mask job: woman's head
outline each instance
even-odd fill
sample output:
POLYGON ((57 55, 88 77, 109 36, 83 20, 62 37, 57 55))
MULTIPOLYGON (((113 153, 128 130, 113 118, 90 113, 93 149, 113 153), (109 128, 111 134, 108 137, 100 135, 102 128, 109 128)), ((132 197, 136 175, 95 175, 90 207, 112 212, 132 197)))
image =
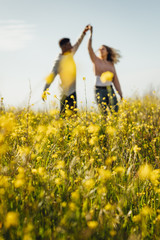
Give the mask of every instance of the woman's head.
POLYGON ((122 56, 118 53, 118 51, 112 48, 105 45, 102 45, 99 49, 100 57, 103 59, 107 59, 105 60, 112 62, 112 63, 116 63, 120 60, 118 59, 122 56))
POLYGON ((105 59, 106 61, 108 54, 108 53, 107 49, 103 44, 99 49, 100 58, 103 59, 105 59))

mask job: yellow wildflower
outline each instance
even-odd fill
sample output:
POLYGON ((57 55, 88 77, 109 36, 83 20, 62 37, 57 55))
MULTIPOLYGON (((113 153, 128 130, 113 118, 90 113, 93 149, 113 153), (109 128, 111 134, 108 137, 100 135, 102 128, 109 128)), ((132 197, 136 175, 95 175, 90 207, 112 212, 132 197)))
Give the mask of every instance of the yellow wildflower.
POLYGON ((71 211, 75 211, 76 210, 76 206, 75 203, 71 202, 69 203, 69 207, 71 211))
POLYGON ((0 176, 0 187, 7 188, 9 185, 9 180, 8 176, 0 176))
POLYGON ((65 167, 65 162, 62 160, 60 160, 56 162, 56 169, 60 169, 65 167))
POLYGON ((61 185, 62 181, 61 182, 61 178, 56 178, 55 181, 56 185, 59 185, 57 186, 61 185))
POLYGON ((26 233, 23 238, 23 240, 32 240, 34 238, 32 238, 30 233, 26 233))
POLYGON ((16 176, 19 178, 23 178, 25 173, 25 171, 23 167, 19 167, 18 170, 19 174, 16 176))
POLYGON ((152 171, 150 175, 150 179, 152 183, 154 186, 158 186, 159 182, 158 180, 160 177, 160 169, 156 169, 152 171))
POLYGON ((107 81, 112 81, 112 80, 114 76, 115 75, 111 72, 109 71, 105 71, 107 72, 102 73, 100 78, 103 83, 105 83, 107 81))
POLYGON ((75 80, 76 76, 76 66, 73 58, 73 54, 71 53, 66 53, 62 60, 61 59, 60 68, 60 76, 62 83, 63 89, 68 89, 72 84, 75 80))
POLYGON ((62 178, 65 179, 67 178, 65 171, 64 171, 60 169, 59 172, 62 178))
POLYGON ((89 140, 89 144, 92 145, 93 145, 98 141, 98 137, 96 136, 95 136, 91 137, 91 139, 89 140))
POLYGON ((113 161, 111 157, 108 157, 105 162, 106 165, 111 165, 113 161))
POLYGON ((5 193, 5 189, 4 188, 0 188, 0 195, 4 195, 5 193))
POLYGON ((50 95, 49 90, 50 89, 46 89, 42 94, 42 98, 44 101, 47 100, 47 95, 50 95))
POLYGON ((95 183, 94 179, 90 178, 91 179, 87 179, 84 183, 83 186, 88 190, 92 189, 94 187, 95 183))
POLYGON ((94 158, 90 158, 89 161, 90 164, 94 163, 94 158))
POLYGON ((53 109, 49 111, 49 114, 52 116, 54 116, 58 114, 59 112, 59 110, 57 109, 53 109))
POLYGON ((14 182, 15 189, 16 188, 18 188, 24 185, 25 184, 25 180, 23 179, 16 179, 14 182))
POLYGON ((24 231, 28 233, 32 231, 34 228, 33 224, 30 222, 29 222, 24 230, 24 231))
POLYGON ((152 166, 148 164, 145 164, 141 166, 140 167, 138 171, 138 175, 141 180, 145 180, 148 179, 149 181, 152 171, 152 166))
POLYGON ((135 145, 133 149, 134 152, 136 153, 140 151, 142 149, 136 145, 135 145))
POLYGON ((70 98, 74 99, 74 95, 71 95, 70 98))
POLYGON ((145 216, 150 215, 154 214, 153 213, 153 210, 147 206, 143 207, 141 211, 141 215, 145 216))
POLYGON ((30 151, 30 148, 28 147, 19 147, 18 151, 20 156, 22 157, 25 156, 29 155, 30 151))
POLYGON ((74 201, 78 201, 80 197, 79 191, 77 190, 71 193, 71 199, 74 201))
POLYGON ((141 215, 139 214, 134 216, 133 215, 132 221, 136 223, 136 222, 140 222, 141 220, 141 215))
POLYGON ((0 147, 0 154, 4 154, 7 150, 8 148, 7 144, 2 144, 0 147))
POLYGON ((15 120, 12 114, 11 113, 5 116, 1 116, 0 119, 0 128, 4 129, 3 130, 4 135, 5 134, 11 132, 13 129, 15 125, 15 120))
POLYGON ((73 113, 73 111, 69 109, 68 108, 65 112, 65 116, 68 117, 70 117, 73 113))
POLYGON ((111 176, 111 172, 107 169, 106 170, 104 169, 98 169, 99 175, 101 180, 104 181, 110 179, 112 175, 111 176))
POLYGON ((115 134, 116 130, 114 127, 110 126, 109 125, 106 129, 106 133, 107 133, 112 136, 115 134))
POLYGON ((112 206, 109 202, 108 204, 106 204, 104 208, 106 211, 110 211, 113 210, 113 204, 112 206))
POLYGON ((98 222, 96 221, 88 221, 87 224, 90 229, 94 229, 97 228, 98 224, 98 222))
POLYGON ((0 145, 4 140, 4 135, 0 133, 0 145))
POLYGON ((57 155, 56 153, 52 155, 52 158, 57 158, 58 157, 58 153, 57 155))
POLYGON ((13 211, 9 212, 8 212, 6 216, 5 225, 6 228, 10 228, 11 226, 16 227, 18 226, 19 222, 19 214, 16 212, 11 212, 13 211))
POLYGON ((90 124, 88 128, 88 132, 93 134, 97 134, 98 133, 100 129, 99 125, 94 124, 90 124))
POLYGON ((97 191, 99 195, 104 195, 102 196, 106 195, 107 191, 106 187, 100 187, 100 189, 99 187, 97 191))
POLYGON ((116 235, 116 231, 114 230, 112 230, 108 233, 113 237, 116 235))
POLYGON ((42 176, 45 174, 45 168, 43 167, 39 167, 37 170, 38 174, 42 176))
POLYGON ((159 221, 160 223, 160 215, 158 215, 156 219, 156 221, 159 221))
POLYGON ((67 205, 67 203, 66 202, 63 202, 62 201, 61 206, 65 208, 67 205))
POLYGON ((125 168, 121 167, 123 166, 119 166, 115 168, 114 171, 118 174, 124 174, 125 172, 125 168))
POLYGON ((37 169, 33 169, 30 171, 34 174, 38 173, 37 172, 37 169))
POLYGON ((159 194, 160 194, 160 189, 155 189, 155 192, 159 194))
POLYGON ((39 162, 42 160, 42 156, 38 156, 36 159, 38 163, 39 162))
POLYGON ((106 165, 111 165, 113 161, 116 161, 117 157, 115 156, 111 156, 113 157, 108 157, 105 162, 106 165))

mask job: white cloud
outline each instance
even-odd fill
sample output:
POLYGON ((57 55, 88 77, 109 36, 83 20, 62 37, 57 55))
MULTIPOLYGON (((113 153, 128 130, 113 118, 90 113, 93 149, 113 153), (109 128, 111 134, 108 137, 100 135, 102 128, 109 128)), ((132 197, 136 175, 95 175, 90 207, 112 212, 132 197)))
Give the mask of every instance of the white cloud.
POLYGON ((0 21, 0 51, 15 51, 20 49, 25 48, 30 41, 34 38, 34 32, 35 26, 30 24, 27 24, 22 21, 13 20, 10 20, 6 21, 0 21))

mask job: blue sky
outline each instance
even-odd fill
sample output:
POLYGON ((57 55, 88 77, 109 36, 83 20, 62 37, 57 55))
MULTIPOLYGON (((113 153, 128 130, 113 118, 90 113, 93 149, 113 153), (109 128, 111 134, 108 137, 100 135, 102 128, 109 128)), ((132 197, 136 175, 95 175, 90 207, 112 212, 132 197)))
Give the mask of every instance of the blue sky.
MULTIPOLYGON (((69 37, 73 45, 87 24, 93 25, 93 47, 95 51, 103 44, 113 47, 120 50, 122 57, 119 63, 115 65, 124 96, 125 98, 135 96, 135 94, 143 95, 145 93, 154 90, 159 91, 160 87, 160 62, 159 58, 160 54, 160 0, 114 0, 110 1, 106 0, 83 0, 79 1, 73 0, 26 0, 0 0, 0 97, 4 97, 4 102, 6 106, 26 106, 31 92, 31 102, 38 108, 42 108, 50 107, 52 101, 56 101, 54 95, 58 97, 57 82, 58 76, 50 87, 51 95, 45 104, 41 99, 42 90, 45 84, 44 78, 49 74, 52 68, 54 61, 60 52, 58 44, 58 40, 63 37, 69 37)), ((75 60, 77 67, 77 85, 78 105, 81 106, 81 102, 85 103, 85 89, 86 87, 88 105, 92 105, 94 101, 94 80, 93 67, 88 54, 87 46, 89 35, 88 32, 79 49, 75 56, 75 60), (83 81, 83 77, 86 77, 86 82, 83 81)))

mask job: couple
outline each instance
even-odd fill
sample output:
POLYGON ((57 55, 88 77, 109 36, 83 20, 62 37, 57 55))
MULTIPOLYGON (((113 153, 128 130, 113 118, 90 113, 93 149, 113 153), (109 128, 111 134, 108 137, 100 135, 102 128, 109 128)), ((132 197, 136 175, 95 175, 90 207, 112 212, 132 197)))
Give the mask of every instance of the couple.
POLYGON ((76 92, 76 66, 73 57, 81 43, 85 35, 88 30, 90 31, 90 36, 88 44, 88 49, 91 60, 93 62, 96 79, 95 91, 96 97, 97 102, 103 114, 107 114, 107 106, 112 109, 116 112, 118 111, 117 99, 113 89, 112 84, 114 84, 114 86, 117 91, 122 99, 122 93, 119 81, 117 77, 116 71, 114 65, 114 63, 118 62, 120 55, 113 49, 103 44, 99 49, 99 57, 97 57, 93 50, 92 45, 92 38, 93 28, 91 25, 87 25, 83 31, 80 37, 76 43, 72 46, 69 38, 64 38, 59 41, 59 45, 61 49, 61 54, 59 54, 58 58, 55 63, 49 76, 46 78, 46 82, 42 96, 42 100, 46 100, 47 90, 50 86, 57 74, 59 74, 61 82, 60 86, 62 90, 62 95, 60 101, 60 113, 64 114, 66 109, 74 110, 77 106, 76 101, 77 101, 76 92))

